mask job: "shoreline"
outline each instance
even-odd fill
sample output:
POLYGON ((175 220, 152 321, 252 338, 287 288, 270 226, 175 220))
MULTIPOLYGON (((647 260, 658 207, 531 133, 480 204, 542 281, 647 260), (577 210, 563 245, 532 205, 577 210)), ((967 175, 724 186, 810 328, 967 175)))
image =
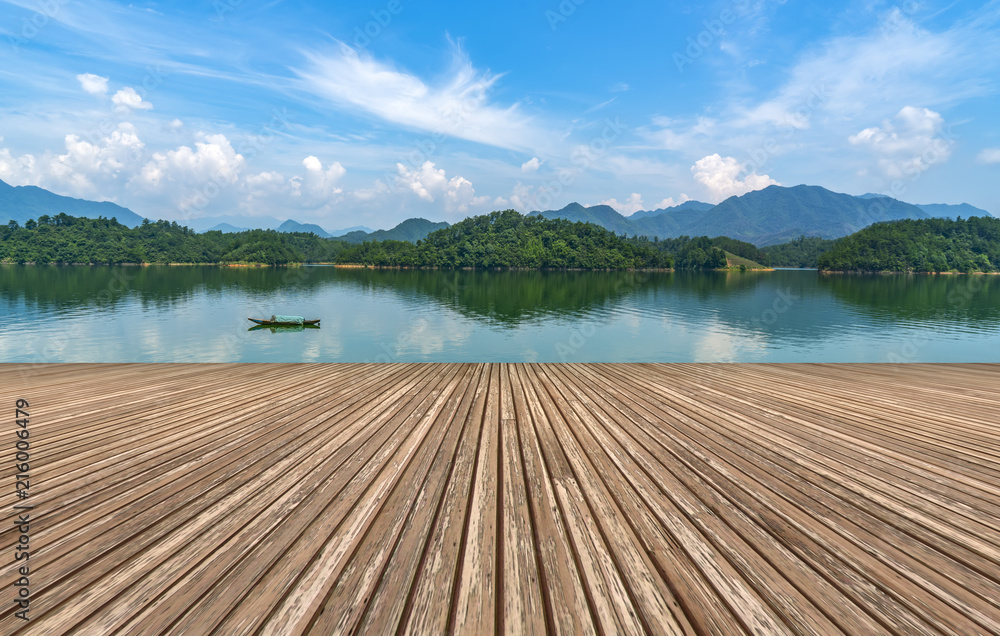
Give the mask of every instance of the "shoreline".
POLYGON ((290 267, 325 266, 347 269, 456 271, 555 271, 608 272, 618 271, 622 272, 633 271, 657 272, 696 271, 732 272, 772 272, 777 270, 773 267, 763 268, 749 268, 742 270, 738 267, 732 267, 696 270, 686 270, 674 268, 606 268, 510 267, 467 267, 447 268, 432 266, 375 265, 354 263, 302 262, 279 264, 253 263, 186 263, 170 262, 112 263, 52 262, 46 263, 28 262, 22 263, 0 262, 0 266, 73 267, 85 266, 89 267, 110 266, 133 267, 146 267, 161 266, 180 267, 193 266, 241 268, 290 267))
POLYGON ((952 271, 930 272, 904 271, 876 271, 854 270, 828 270, 816 269, 819 274, 851 274, 856 275, 860 274, 871 275, 1000 275, 1000 272, 990 272, 978 271, 968 272, 952 271))

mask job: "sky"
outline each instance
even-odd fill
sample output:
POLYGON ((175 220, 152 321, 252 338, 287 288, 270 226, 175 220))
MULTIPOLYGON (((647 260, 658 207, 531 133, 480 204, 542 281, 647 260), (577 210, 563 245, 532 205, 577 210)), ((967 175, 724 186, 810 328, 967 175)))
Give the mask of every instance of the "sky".
POLYGON ((515 1, 505 3, 393 0, 312 3, 287 0, 140 1, 0 0, 0 179, 12 185, 37 185, 68 196, 116 202, 146 217, 176 220, 225 215, 291 218, 333 230, 358 225, 386 229, 411 216, 452 222, 498 209, 558 209, 571 202, 610 205, 625 215, 694 199, 713 203, 770 185, 818 185, 846 194, 881 193, 912 203, 968 203, 1000 215, 1000 2, 805 2, 734 0, 693 4, 583 0, 515 1))

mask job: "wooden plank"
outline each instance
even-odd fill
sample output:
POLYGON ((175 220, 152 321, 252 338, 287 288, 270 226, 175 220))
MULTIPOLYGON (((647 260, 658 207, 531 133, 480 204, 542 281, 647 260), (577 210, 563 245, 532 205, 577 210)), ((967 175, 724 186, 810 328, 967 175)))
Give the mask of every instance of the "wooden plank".
POLYGON ((562 634, 596 634, 597 630, 564 520, 560 513, 555 492, 537 434, 536 417, 542 417, 542 409, 526 377, 523 365, 514 365, 511 376, 512 388, 526 486, 535 535, 534 540, 542 595, 546 601, 545 612, 548 632, 562 634))
POLYGON ((461 399, 449 416, 450 420, 437 455, 434 459, 426 481, 414 497, 413 508, 377 589, 368 603, 364 619, 357 631, 361 633, 394 633, 399 630, 411 606, 413 592, 424 571, 427 548, 436 519, 440 516, 446 488, 460 454, 463 441, 478 438, 480 428, 470 426, 469 414, 474 404, 483 366, 466 364, 464 371, 461 399))
POLYGON ((409 611, 404 621, 402 633, 445 634, 452 611, 454 592, 465 543, 465 527, 471 498, 470 494, 483 432, 483 415, 489 390, 490 368, 481 364, 477 374, 477 383, 472 406, 467 416, 465 426, 469 433, 463 436, 434 524, 421 565, 421 577, 415 581, 408 604, 409 611))
MULTIPOLYGON (((464 376, 459 366, 447 375, 436 399, 420 417, 426 422, 426 433, 421 440, 414 440, 419 446, 366 532, 363 540, 359 543, 308 629, 312 633, 333 634, 354 633, 368 609, 369 600, 385 574, 387 564, 394 553, 405 524, 411 513, 414 502, 413 493, 423 488, 433 459, 438 454, 454 414, 460 403, 461 394, 453 398, 464 376)), ((407 590, 397 589, 396 594, 404 600, 407 590)))
POLYGON ((461 563, 453 602, 450 629, 456 632, 484 634, 499 630, 497 613, 499 544, 498 501, 497 485, 500 481, 499 449, 500 407, 500 374, 498 365, 489 365, 489 385, 482 415, 482 432, 477 456, 464 538, 464 557, 461 563))
POLYGON ((498 569, 501 577, 498 631, 505 633, 540 634, 546 629, 541 590, 534 530, 529 508, 527 489, 515 408, 510 366, 501 364, 501 457, 499 462, 502 469, 502 499, 501 563, 498 569))

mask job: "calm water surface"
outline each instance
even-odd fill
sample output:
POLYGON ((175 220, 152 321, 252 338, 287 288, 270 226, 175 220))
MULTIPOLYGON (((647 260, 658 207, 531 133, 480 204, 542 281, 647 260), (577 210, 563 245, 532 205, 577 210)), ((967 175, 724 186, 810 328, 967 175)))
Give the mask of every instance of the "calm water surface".
POLYGON ((388 361, 849 362, 1000 362, 1000 276, 827 276, 807 269, 741 273, 503 272, 378 271, 327 267, 280 268, 0 266, 0 362, 143 362, 388 361), (323 320, 321 329, 294 331, 251 330, 247 317, 266 317, 272 314, 294 314, 323 320))

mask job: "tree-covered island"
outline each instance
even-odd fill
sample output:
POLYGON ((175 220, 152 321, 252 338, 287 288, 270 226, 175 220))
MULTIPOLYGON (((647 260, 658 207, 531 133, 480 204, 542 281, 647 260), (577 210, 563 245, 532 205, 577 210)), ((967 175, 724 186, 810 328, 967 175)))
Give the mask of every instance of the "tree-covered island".
POLYGON ((818 258, 818 268, 827 271, 854 272, 1000 272, 1000 219, 982 217, 960 218, 956 220, 936 218, 932 219, 904 220, 876 223, 848 236, 836 240, 831 247, 818 258))
POLYGON ((512 209, 469 218, 431 233, 417 241, 373 240, 359 243, 307 233, 255 230, 227 233, 216 231, 198 233, 173 221, 146 221, 132 229, 112 219, 43 215, 22 225, 13 221, 0 227, 0 263, 71 264, 111 264, 136 263, 284 265, 306 263, 335 263, 378 267, 502 269, 572 269, 595 270, 653 269, 761 269, 771 264, 816 266, 825 271, 884 272, 1000 272, 1000 219, 990 218, 903 220, 877 223, 839 240, 801 238, 789 243, 764 248, 726 237, 682 237, 665 239, 621 236, 594 224, 539 216, 524 216, 512 209))
POLYGON ((603 269, 673 268, 672 256, 647 245, 640 245, 594 224, 522 215, 512 209, 468 218, 447 228, 435 231, 416 243, 400 241, 367 242, 347 248, 338 255, 336 262, 379 266, 428 268, 603 269))
POLYGON ((0 263, 72 264, 171 263, 283 265, 301 263, 335 263, 393 267, 446 268, 551 268, 606 269, 672 268, 672 255, 628 240, 596 225, 524 216, 509 210, 470 218, 435 232, 414 243, 406 241, 371 241, 356 245, 307 233, 287 233, 270 230, 253 230, 234 233, 211 231, 200 234, 171 221, 145 222, 132 229, 112 219, 44 215, 21 226, 16 221, 0 227, 0 263))

